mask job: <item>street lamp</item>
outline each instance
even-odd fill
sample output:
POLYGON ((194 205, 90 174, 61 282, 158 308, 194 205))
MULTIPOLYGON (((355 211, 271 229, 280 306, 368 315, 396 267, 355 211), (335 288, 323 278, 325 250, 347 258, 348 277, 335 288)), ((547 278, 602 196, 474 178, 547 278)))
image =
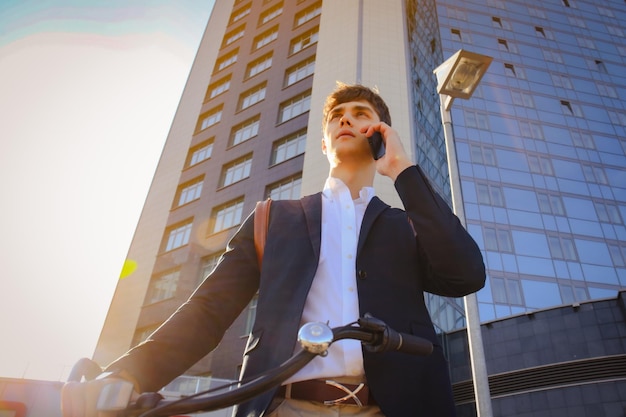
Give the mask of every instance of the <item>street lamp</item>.
MULTIPOLYGON (((437 89, 440 99, 440 110, 443 126, 449 172, 453 209, 463 225, 466 226, 463 203, 460 178, 450 111, 454 98, 469 99, 492 61, 491 57, 470 52, 461 49, 433 71, 436 76, 438 84, 437 89)), ((464 297, 464 301, 471 366, 477 412, 479 417, 489 417, 493 416, 488 378, 478 310, 477 294, 473 293, 464 297)))

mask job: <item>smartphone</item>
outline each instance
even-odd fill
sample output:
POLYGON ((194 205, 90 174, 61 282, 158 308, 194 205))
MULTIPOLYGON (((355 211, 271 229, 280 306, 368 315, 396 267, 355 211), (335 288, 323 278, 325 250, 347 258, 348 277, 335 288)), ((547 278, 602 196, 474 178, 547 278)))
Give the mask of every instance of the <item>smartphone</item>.
POLYGON ((371 149, 374 160, 377 160, 383 157, 385 153, 385 147, 383 139, 381 134, 379 131, 375 131, 368 139, 369 144, 371 149))

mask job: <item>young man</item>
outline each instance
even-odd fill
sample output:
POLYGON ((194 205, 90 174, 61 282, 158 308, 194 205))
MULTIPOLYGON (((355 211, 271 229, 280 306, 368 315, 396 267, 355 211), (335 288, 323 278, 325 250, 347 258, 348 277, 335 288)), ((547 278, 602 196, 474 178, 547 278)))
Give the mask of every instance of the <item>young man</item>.
MULTIPOLYGON (((380 96, 371 89, 357 85, 340 85, 327 99, 324 108, 322 149, 330 164, 329 176, 322 192, 294 201, 275 201, 272 205, 262 271, 258 267, 253 236, 253 216, 249 217, 233 237, 215 270, 177 312, 147 340, 106 368, 135 383, 136 391, 153 391, 159 389, 217 346, 225 331, 258 291, 256 320, 246 348, 242 376, 249 377, 276 367, 293 354, 299 325, 313 321, 328 322, 332 326, 347 324, 368 312, 397 330, 430 339, 435 345, 434 352, 426 358, 398 353, 373 353, 362 350, 359 342, 343 341, 331 346, 328 356, 315 359, 281 388, 262 395, 238 407, 237 416, 284 416, 341 415, 403 417, 408 416, 451 416, 455 414, 447 366, 424 302, 423 291, 459 298, 484 286, 485 273, 480 250, 443 200, 433 191, 421 170, 411 163, 391 122, 388 108, 380 96), (405 210, 391 208, 375 196, 372 186, 376 172, 392 179, 405 210), (374 161, 367 139, 377 130, 384 138, 386 155, 374 161), (366 383, 359 393, 362 407, 350 399, 333 406, 323 404, 345 396, 346 392, 336 386, 340 383, 352 392, 359 383, 366 383)), ((64 392, 64 408, 66 417, 86 416, 80 386, 68 384, 64 392)))

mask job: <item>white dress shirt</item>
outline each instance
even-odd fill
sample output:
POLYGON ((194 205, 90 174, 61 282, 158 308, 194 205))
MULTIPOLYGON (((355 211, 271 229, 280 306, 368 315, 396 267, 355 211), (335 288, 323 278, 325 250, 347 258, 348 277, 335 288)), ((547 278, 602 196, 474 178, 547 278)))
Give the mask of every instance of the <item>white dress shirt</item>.
MULTIPOLYGON (((349 188, 340 179, 329 177, 326 181, 322 194, 322 220, 320 256, 317 270, 303 310, 302 323, 313 322, 328 322, 331 328, 351 323, 359 319, 359 308, 356 277, 356 256, 359 233, 366 208, 375 193, 372 187, 361 188, 359 199, 352 200, 349 188)), ((317 357, 287 381, 288 383, 306 380, 336 377, 359 377, 364 375, 363 360, 360 341, 342 340, 330 346, 327 357, 317 357)))

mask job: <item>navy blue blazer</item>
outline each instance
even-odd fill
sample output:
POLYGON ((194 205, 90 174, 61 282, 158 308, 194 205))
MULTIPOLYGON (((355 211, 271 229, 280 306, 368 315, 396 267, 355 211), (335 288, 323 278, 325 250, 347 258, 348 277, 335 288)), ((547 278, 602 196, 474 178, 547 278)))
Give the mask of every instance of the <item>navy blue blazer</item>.
MULTIPOLYGON (((394 352, 380 353, 363 352, 366 377, 372 394, 387 417, 422 416, 453 416, 454 410, 447 365, 424 301, 424 291, 455 298, 481 289, 485 281, 485 270, 479 248, 444 201, 436 194, 419 168, 411 167, 402 172, 394 184, 406 210, 392 208, 375 196, 366 209, 359 237, 356 264, 360 314, 370 313, 398 331, 411 333, 431 340, 435 345, 434 353, 426 358, 394 352)), ((262 271, 258 268, 253 235, 253 215, 249 216, 231 240, 224 255, 212 274, 202 283, 186 303, 146 341, 112 364, 107 369, 124 369, 136 378, 143 390, 157 390, 216 347, 224 333, 258 290, 259 295, 255 323, 245 351, 242 373, 244 377, 256 375, 281 364, 293 353, 303 307, 318 264, 321 240, 321 192, 295 201, 275 201, 272 205, 262 271)), ((269 392, 239 406, 237 416, 262 416, 270 405, 274 392, 269 392)))

